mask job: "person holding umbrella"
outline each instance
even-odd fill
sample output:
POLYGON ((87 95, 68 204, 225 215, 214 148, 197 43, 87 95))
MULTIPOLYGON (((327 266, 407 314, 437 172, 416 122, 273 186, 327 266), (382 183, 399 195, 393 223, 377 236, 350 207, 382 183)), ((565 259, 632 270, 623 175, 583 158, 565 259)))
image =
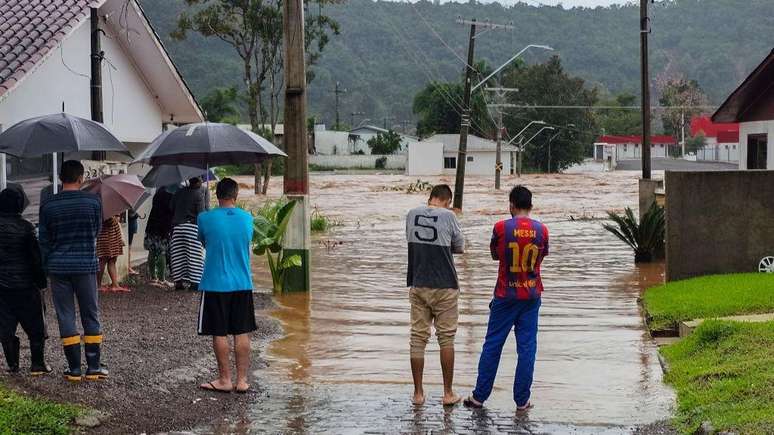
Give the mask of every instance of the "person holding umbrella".
POLYGON ((98 195, 80 190, 84 179, 84 167, 80 162, 71 160, 63 163, 61 169, 62 192, 55 195, 41 207, 39 230, 40 243, 45 269, 50 278, 53 300, 59 326, 60 335, 68 366, 64 373, 65 379, 74 382, 82 380, 83 376, 81 364, 81 338, 76 323, 76 299, 84 334, 85 352, 87 363, 86 380, 101 380, 108 377, 108 372, 100 365, 102 336, 97 289, 97 271, 96 238, 100 231, 103 218, 102 204, 98 195))
POLYGON ((0 341, 10 372, 19 372, 20 340, 16 335, 17 325, 21 325, 30 342, 31 363, 30 372, 33 376, 45 374, 51 372, 51 368, 46 365, 44 355, 46 332, 44 318, 44 310, 41 290, 47 286, 45 274, 43 270, 39 246, 33 225, 20 216, 24 209, 25 195, 20 185, 7 188, 0 193, 0 341))
POLYGON ((170 246, 171 260, 171 270, 176 290, 182 290, 186 285, 192 290, 197 290, 204 268, 204 254, 202 245, 198 238, 198 228, 197 221, 199 214, 205 210, 205 195, 201 178, 195 177, 190 179, 187 186, 177 191, 173 198, 173 228, 170 246))

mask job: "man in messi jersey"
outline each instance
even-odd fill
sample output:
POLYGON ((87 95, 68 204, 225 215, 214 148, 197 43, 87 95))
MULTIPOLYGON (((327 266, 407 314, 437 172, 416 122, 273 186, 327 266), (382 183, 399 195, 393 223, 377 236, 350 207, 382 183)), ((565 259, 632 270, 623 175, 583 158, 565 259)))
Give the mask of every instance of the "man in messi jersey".
POLYGON ((490 306, 490 315, 487 332, 479 362, 477 383, 473 393, 464 402, 466 407, 480 408, 491 394, 503 346, 511 330, 515 329, 518 359, 513 390, 513 397, 518 410, 525 410, 532 406, 529 401, 537 346, 538 315, 543 287, 540 272, 541 261, 548 253, 548 231, 545 225, 529 217, 532 206, 532 194, 526 187, 516 186, 509 194, 511 218, 497 223, 494 228, 490 248, 493 259, 499 261, 498 279, 490 306))

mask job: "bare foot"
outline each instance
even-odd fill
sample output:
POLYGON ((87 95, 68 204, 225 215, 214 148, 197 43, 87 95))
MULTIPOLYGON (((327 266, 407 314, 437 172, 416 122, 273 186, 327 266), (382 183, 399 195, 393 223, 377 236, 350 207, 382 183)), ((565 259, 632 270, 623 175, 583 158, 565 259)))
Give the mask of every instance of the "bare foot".
POLYGON ((109 291, 116 292, 130 292, 130 289, 128 288, 117 285, 113 285, 115 286, 111 286, 109 291))
POLYGON ((130 275, 140 275, 138 274, 140 273, 135 270, 131 268, 129 268, 128 273, 130 275))
POLYGON ((529 400, 525 405, 519 406, 517 404, 517 411, 526 411, 533 407, 532 403, 529 400))
POLYGON ((207 383, 201 384, 198 388, 208 391, 223 393, 229 393, 233 390, 233 386, 231 382, 223 382, 219 379, 207 383))
POLYGON ((250 385, 245 381, 238 381, 236 387, 234 391, 239 394, 244 394, 249 392, 250 390, 250 385))
POLYGON ((442 399, 443 405, 444 406, 453 406, 459 404, 462 399, 462 397, 454 393, 450 393, 452 394, 444 394, 443 401, 442 399))
POLYGON ((424 404, 425 402, 425 398, 424 394, 419 392, 415 392, 412 400, 412 404, 419 406, 424 404))

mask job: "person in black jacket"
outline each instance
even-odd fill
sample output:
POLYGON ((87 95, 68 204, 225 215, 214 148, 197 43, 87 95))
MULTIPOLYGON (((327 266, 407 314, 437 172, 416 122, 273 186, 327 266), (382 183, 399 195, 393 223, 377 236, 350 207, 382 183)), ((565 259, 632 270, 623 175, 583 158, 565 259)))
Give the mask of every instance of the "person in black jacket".
POLYGON ((10 372, 19 372, 20 341, 16 334, 17 327, 20 323, 30 341, 31 359, 30 374, 41 375, 52 371, 45 363, 44 354, 45 333, 44 312, 41 291, 47 284, 42 265, 40 249, 33 225, 22 218, 21 214, 24 209, 24 192, 20 186, 12 186, 0 192, 0 340, 10 372))

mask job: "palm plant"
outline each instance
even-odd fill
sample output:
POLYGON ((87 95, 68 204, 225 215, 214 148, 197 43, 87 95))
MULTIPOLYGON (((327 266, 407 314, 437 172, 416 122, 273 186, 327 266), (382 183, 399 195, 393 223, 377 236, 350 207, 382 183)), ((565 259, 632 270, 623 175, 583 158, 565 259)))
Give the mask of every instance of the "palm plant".
POLYGON ((276 293, 282 291, 287 271, 292 268, 302 266, 302 260, 300 255, 285 255, 282 243, 292 212, 296 204, 295 200, 290 202, 279 200, 274 202, 267 202, 262 208, 258 210, 254 220, 253 253, 260 256, 266 255, 272 279, 273 289, 276 293))
POLYGON ((603 227, 634 249, 635 263, 650 262, 661 255, 664 249, 665 227, 664 208, 653 203, 639 223, 631 208, 626 207, 624 215, 608 212, 608 216, 613 223, 605 223, 603 227))

